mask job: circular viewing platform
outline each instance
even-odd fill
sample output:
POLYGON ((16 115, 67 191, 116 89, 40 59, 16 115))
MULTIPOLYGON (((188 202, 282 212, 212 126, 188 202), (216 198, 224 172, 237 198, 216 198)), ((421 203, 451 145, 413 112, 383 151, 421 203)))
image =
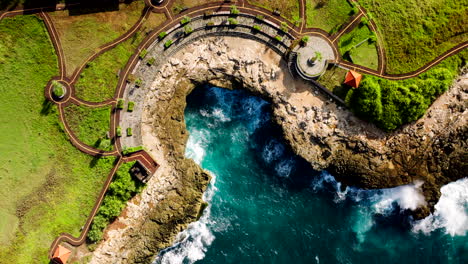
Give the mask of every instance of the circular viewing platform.
POLYGON ((308 42, 304 45, 296 47, 293 51, 297 54, 296 63, 295 62, 297 72, 305 79, 314 79, 318 77, 324 73, 327 67, 329 61, 334 61, 335 57, 333 49, 329 43, 324 39, 320 37, 314 36, 310 36, 308 42))

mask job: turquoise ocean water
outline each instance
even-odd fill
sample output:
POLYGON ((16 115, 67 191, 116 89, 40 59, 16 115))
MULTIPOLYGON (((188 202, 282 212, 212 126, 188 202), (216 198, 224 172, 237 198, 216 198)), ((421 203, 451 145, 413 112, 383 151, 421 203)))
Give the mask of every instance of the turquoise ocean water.
POLYGON ((185 115, 190 137, 187 145, 186 156, 193 159, 203 168, 211 172, 213 179, 204 196, 209 205, 201 219, 179 234, 177 243, 157 255, 156 263, 374 263, 468 263, 468 177, 442 187, 442 196, 434 214, 420 221, 413 221, 405 209, 414 208, 424 201, 418 191, 418 184, 389 189, 367 191, 351 187, 342 192, 340 186, 329 173, 315 171, 302 159, 294 155, 281 137, 281 130, 271 122, 270 105, 265 101, 241 91, 233 91, 212 87, 198 87, 187 99, 188 104, 185 115))

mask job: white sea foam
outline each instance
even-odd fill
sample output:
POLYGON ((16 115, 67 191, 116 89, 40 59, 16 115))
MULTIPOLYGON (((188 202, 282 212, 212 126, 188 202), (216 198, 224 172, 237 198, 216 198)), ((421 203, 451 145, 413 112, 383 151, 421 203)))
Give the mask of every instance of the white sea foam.
POLYGON ((279 141, 272 139, 274 140, 269 141, 264 147, 262 153, 262 157, 266 163, 270 164, 271 163, 275 160, 277 160, 284 152, 284 146, 278 142, 279 141))
POLYGON ((197 164, 201 164, 202 161, 206 154, 205 148, 207 144, 208 140, 209 132, 208 130, 193 130, 195 131, 191 131, 191 135, 188 140, 187 143, 186 149, 185 156, 194 160, 197 164))
POLYGON ((276 172, 279 176, 287 178, 291 173, 295 165, 295 163, 293 159, 284 159, 275 165, 275 170, 276 172))
POLYGON ((413 227, 413 232, 421 232, 428 235, 431 232, 439 229, 443 230, 448 234, 452 236, 463 236, 467 234, 468 230, 468 178, 464 178, 455 182, 449 183, 441 188, 441 198, 435 206, 435 210, 434 213, 424 219, 416 222, 413 227))
POLYGON ((415 182, 414 184, 410 184, 397 187, 393 188, 383 189, 377 192, 372 198, 372 200, 377 201, 373 204, 373 208, 376 213, 386 214, 393 209, 393 204, 396 202, 401 209, 409 209, 413 210, 417 208, 426 204, 423 194, 421 192, 421 187, 424 182, 415 182))
MULTIPOLYGON (((191 264, 199 260, 203 259, 208 248, 212 243, 214 241, 215 237, 211 228, 214 224, 210 218, 211 212, 211 204, 209 204, 201 218, 197 221, 188 225, 187 229, 179 233, 176 238, 176 243, 171 247, 161 252, 157 257, 155 261, 156 264, 178 264, 187 263, 191 264)), ((210 173, 212 177, 210 184, 203 196, 203 200, 210 203, 217 190, 215 184, 216 180, 216 176, 214 173, 210 173)))
POLYGON ((214 108, 213 107, 212 112, 210 112, 204 109, 200 110, 200 114, 205 117, 213 117, 218 121, 223 122, 227 122, 231 120, 224 112, 223 109, 219 108, 214 108))

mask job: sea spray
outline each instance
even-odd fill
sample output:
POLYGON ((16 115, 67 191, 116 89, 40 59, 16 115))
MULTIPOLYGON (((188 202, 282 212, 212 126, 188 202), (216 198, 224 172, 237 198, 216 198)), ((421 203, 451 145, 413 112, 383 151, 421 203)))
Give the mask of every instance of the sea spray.
POLYGON ((452 236, 466 236, 468 229, 468 178, 464 178, 455 182, 449 183, 441 188, 441 198, 435 206, 435 212, 426 218, 416 222, 413 228, 413 232, 421 232, 427 235, 436 230, 441 229, 452 236))

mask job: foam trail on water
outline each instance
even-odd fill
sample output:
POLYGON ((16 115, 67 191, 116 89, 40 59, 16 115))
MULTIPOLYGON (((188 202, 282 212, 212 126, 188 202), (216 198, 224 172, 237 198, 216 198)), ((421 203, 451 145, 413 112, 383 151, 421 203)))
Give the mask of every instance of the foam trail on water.
POLYGON ((209 131, 207 130, 195 130, 191 132, 191 135, 188 140, 187 143, 185 156, 188 158, 193 159, 197 164, 201 164, 202 161, 206 154, 205 148, 208 143, 209 131))
POLYGON ((449 183, 441 188, 441 195, 440 199, 436 205, 434 213, 424 219, 416 222, 413 227, 413 232, 421 232, 427 235, 432 232, 439 229, 443 230, 448 234, 452 236, 465 236, 468 231, 468 178, 464 178, 455 182, 449 183))

